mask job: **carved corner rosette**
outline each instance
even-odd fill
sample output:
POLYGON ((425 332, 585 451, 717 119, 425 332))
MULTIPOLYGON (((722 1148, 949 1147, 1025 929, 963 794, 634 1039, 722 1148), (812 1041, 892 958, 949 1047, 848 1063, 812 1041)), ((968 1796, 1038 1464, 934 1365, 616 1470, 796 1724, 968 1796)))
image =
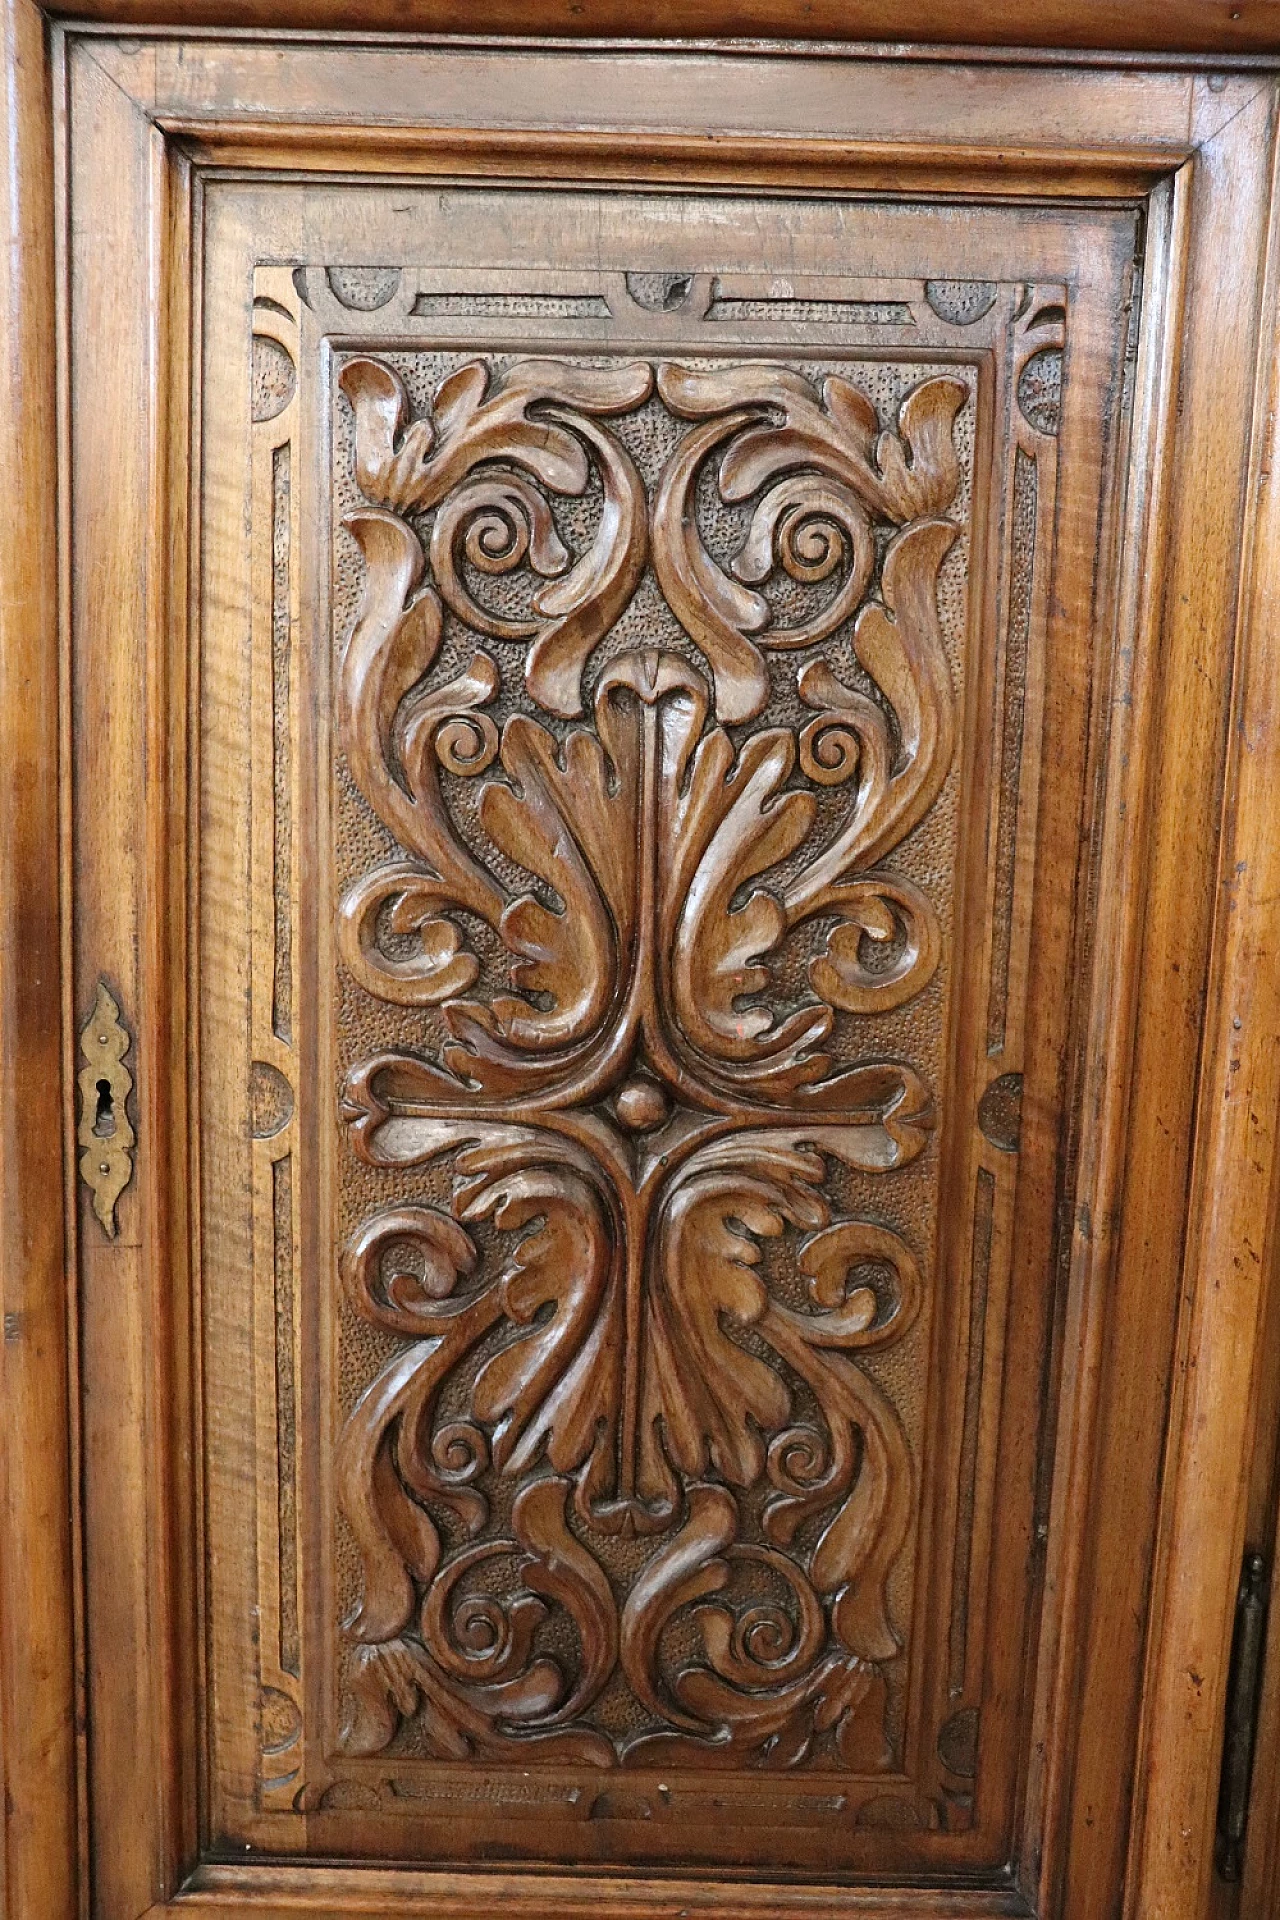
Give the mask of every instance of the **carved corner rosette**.
POLYGON ((938 576, 958 534, 955 422, 970 387, 949 374, 920 381, 886 430, 857 384, 776 367, 473 361, 448 374, 419 419, 393 366, 364 356, 342 365, 363 506, 345 520, 364 560, 363 598, 339 668, 336 728, 352 779, 398 851, 351 882, 338 908, 338 952, 356 983, 381 1002, 439 1009, 449 1036, 438 1057, 386 1050, 352 1069, 343 1106, 354 1151, 368 1167, 452 1169, 451 1208, 412 1202, 376 1212, 351 1236, 340 1261, 349 1308, 400 1343, 346 1418, 335 1461, 338 1497, 360 1553, 361 1598, 349 1621, 347 1752, 382 1752, 412 1715, 420 1750, 441 1759, 538 1753, 571 1764, 886 1765, 884 1668, 900 1654, 888 1586, 916 1507, 911 1446, 871 1355, 904 1339, 921 1301, 920 1263, 898 1231, 833 1207, 831 1169, 872 1177, 909 1164, 934 1124, 930 1090, 906 1062, 850 1059, 836 1021, 901 1007, 928 986, 941 957, 938 910, 923 888, 885 862, 933 808, 954 758, 957 704, 938 609, 938 576), (649 575, 689 644, 598 652, 649 575), (615 423, 645 406, 665 410, 675 441, 656 483, 646 484, 615 423), (770 698, 770 661, 793 655, 798 724, 758 724, 770 698), (743 512, 745 532, 731 555, 706 532, 706 499, 743 512), (559 503, 596 499, 595 527, 574 552, 559 503), (469 660, 433 679, 447 629, 472 637, 469 660), (799 990, 780 991, 783 961, 798 929, 808 937, 799 990), (506 956, 506 983, 493 988, 471 929, 506 956), (517 572, 532 583, 521 608, 485 589, 517 572), (485 778, 464 834, 454 811, 462 783, 485 778), (599 1707, 621 1688, 633 1704, 625 1731, 599 1707), (846 681, 821 646, 839 632, 853 665, 846 681), (508 700, 513 649, 524 703, 508 700))

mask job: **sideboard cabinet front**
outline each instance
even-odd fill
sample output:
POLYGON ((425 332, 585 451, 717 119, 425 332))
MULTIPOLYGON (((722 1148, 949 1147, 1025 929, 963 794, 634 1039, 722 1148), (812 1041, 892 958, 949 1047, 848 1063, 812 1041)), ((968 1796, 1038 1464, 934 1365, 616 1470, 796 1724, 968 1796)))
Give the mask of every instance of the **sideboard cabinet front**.
POLYGON ((1118 1914, 1137 1823, 1163 1456, 1177 1412, 1179 1286, 1245 529, 1250 511, 1275 94, 1265 74, 734 50, 514 47, 64 31, 59 41, 73 985, 77 1058, 88 1833, 98 1920, 167 1912, 878 1915, 1118 1914))

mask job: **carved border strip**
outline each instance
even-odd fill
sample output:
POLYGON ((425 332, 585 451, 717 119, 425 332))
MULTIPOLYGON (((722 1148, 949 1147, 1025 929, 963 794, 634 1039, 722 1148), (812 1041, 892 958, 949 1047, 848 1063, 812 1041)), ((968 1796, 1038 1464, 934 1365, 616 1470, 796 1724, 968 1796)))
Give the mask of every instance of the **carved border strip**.
MULTIPOLYGON (((975 1124, 969 1139, 968 1211, 965 1230, 969 1341, 980 1323, 985 1329, 985 1354, 967 1352, 956 1513, 969 1515, 969 1530, 957 1527, 953 1542, 947 1692, 957 1715, 974 1716, 973 1746, 980 1704, 994 1487, 982 1488, 975 1478, 982 1436, 993 1436, 999 1413, 1001 1367, 1011 1272, 1011 1239, 1016 1205, 1031 913, 1018 911, 1034 894, 1040 761, 1038 750, 1031 757, 1032 778, 1025 777, 1025 748, 1039 741, 1043 727, 1058 474, 1058 433, 1063 385, 1068 289, 1060 284, 1022 286, 1005 344, 1004 443, 999 495, 998 610, 992 740, 994 767, 990 804, 986 972, 980 1007, 975 1124), (992 1248, 1005 1247, 1006 1255, 993 1266, 992 1248)), ((942 1729, 938 1757, 964 1749, 942 1729)))
POLYGON ((545 337, 547 320, 555 321, 557 335, 618 343, 634 338, 691 352, 704 329, 707 349, 722 350, 726 323, 733 323, 733 344, 777 352, 792 346, 814 348, 814 326, 823 327, 823 349, 880 344, 916 349, 993 346, 1003 334, 1011 282, 908 279, 877 276, 688 271, 638 272, 606 267, 592 271, 515 265, 501 268, 403 266, 363 263, 297 268, 294 282, 307 305, 338 335, 372 325, 407 334, 419 326, 445 343, 474 344, 476 325, 501 326, 504 335, 545 337))
POLYGON ((289 269, 260 267, 255 272, 252 353, 252 551, 251 980, 254 1320, 260 1693, 260 1802, 264 1809, 291 1810, 302 1781, 303 1668, 301 1528, 298 1446, 302 1352, 299 1293, 302 1190, 298 1165, 296 1013, 299 992, 297 828, 300 772, 297 762, 298 670, 294 655, 299 632, 299 301, 289 269))

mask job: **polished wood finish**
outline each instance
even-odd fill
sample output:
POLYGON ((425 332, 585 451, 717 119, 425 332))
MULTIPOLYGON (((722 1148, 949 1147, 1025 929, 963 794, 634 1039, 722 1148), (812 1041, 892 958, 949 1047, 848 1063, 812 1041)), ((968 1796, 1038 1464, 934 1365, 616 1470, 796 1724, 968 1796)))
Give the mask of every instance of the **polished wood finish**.
MULTIPOLYGON (((805 0, 801 10, 793 0, 657 0, 640 14, 616 0, 489 0, 483 23, 483 34, 677 39, 722 37, 854 41, 1031 48, 1152 50, 1161 53, 1272 54, 1280 43, 1280 7, 1275 0, 977 0, 805 0)), ((306 29, 337 34, 374 30, 396 33, 474 34, 480 24, 465 0, 266 0, 70 0, 56 11, 65 18, 126 24, 306 29)))
MULTIPOLYGON (((214 1407, 252 1370, 261 1396, 255 1478, 294 1521, 280 1534, 260 1515, 257 1587, 270 1668, 234 1640, 235 1589, 218 1599, 227 1665, 268 1690, 290 1738, 226 1766, 228 1833, 290 1847, 297 1824, 238 1806, 231 1775, 259 1763, 275 1814, 306 1812, 308 1847, 480 1850, 491 1800, 509 1831, 531 1789, 502 1773, 535 1761, 576 1775, 521 1842, 555 1857, 582 1846, 640 1857, 725 1844, 691 1823, 702 1796, 751 1793, 771 1837, 725 1839, 759 1859, 1004 1857, 1018 1692, 1034 1446, 1000 1463, 994 1435, 1038 1426, 1045 1295, 1009 1275, 1041 1270, 1053 1222, 1041 1197, 1013 1208, 1025 1076, 1024 1191, 1045 1195, 1058 1108, 1056 1049, 1028 1050, 1025 1029, 1034 847, 1050 872, 1078 846, 1082 701, 1062 695, 1063 724, 1042 721, 1054 564, 1065 627, 1083 627, 1091 567, 1053 558, 1055 509, 1091 525, 1108 450, 1091 397, 1119 366, 1134 227, 1123 212, 1090 223, 1109 263, 1071 309, 1078 385, 1058 423, 1066 291, 1053 277, 1080 244, 1077 222, 1018 237, 1035 285, 812 276, 761 286, 750 239, 718 276, 671 273, 648 233, 659 208, 697 255, 717 244, 718 201, 529 193, 414 200, 415 255, 375 271, 258 269, 253 571, 261 655, 244 683, 237 618, 207 623, 204 670, 229 715, 219 753, 254 759, 252 905, 221 879, 206 977, 252 979, 249 1041, 241 1002, 205 1025, 206 1061, 251 1054, 271 1115, 254 1150, 256 1285, 245 1294, 244 1147, 229 1128, 210 1182, 206 1287, 224 1306, 205 1386, 214 1407), (247 1353, 240 1330, 294 1275, 301 1224, 327 1211, 324 1174, 304 1126, 316 988, 298 990, 298 952, 334 946, 342 958, 337 1049, 348 1125, 333 1170, 350 1303, 332 1335, 345 1419, 319 1510, 291 1432, 317 1363, 272 1321, 247 1353), (379 358, 343 351, 334 478, 342 665, 326 692, 296 476, 324 435, 315 395, 318 339, 376 327, 379 358), (689 1553, 766 1634, 791 1630, 774 1583, 789 1585, 809 1624, 789 1661, 657 1672, 689 1553), (547 1661, 469 1680, 448 1626, 483 1631, 482 1564, 522 1624, 553 1603, 566 1710, 546 1701, 547 1661), (296 716, 334 711, 339 762, 330 857, 288 774, 306 758, 296 716), (577 351, 622 342, 607 368, 440 346, 547 330, 577 351), (768 958, 791 946, 816 991, 776 1026, 761 1004, 768 958), (298 1568, 342 1551, 334 1501, 355 1536, 318 1622, 300 1620, 298 1568), (885 592, 859 615, 844 680, 818 652, 866 596, 877 524, 885 592), (286 876, 338 860, 339 880, 311 935, 286 876), (417 1760, 475 1765, 447 1790, 475 1835, 440 1834, 424 1809, 446 1791, 417 1760), (844 1767, 830 1811, 867 1810, 860 1835, 821 1830, 811 1776, 844 1767), (928 1401, 901 1410, 861 1357, 897 1349, 890 1380, 926 1374, 928 1401), (1034 811, 1045 723, 1062 805, 1038 836, 1034 811), (758 504, 732 570, 716 530, 738 494, 758 504), (873 970, 841 929, 840 910, 883 932, 891 963, 873 970), (730 909, 742 885, 789 858, 786 890, 730 909), (840 1207, 821 1156, 856 1175, 862 1215, 840 1207), (844 371, 777 365, 777 332, 844 371), (418 1241, 423 1279, 397 1281, 383 1257, 418 1241), (1003 692, 975 625, 1009 635, 1003 692), (847 675, 879 675, 897 732, 847 675), (905 1060, 861 1051, 853 1012, 905 1060), (963 966, 945 932, 966 911, 974 929, 963 966), (372 1375, 365 1322, 397 1343, 372 1375), (981 1712, 988 1754, 976 1812, 973 1751, 981 1712), (776 575, 791 603, 777 620, 757 586, 776 575), (990 830, 956 837, 952 795, 990 830), (933 1102, 965 1118, 934 1148, 933 1102), (733 1003, 744 976, 758 1006, 739 1031, 733 1003), (509 603, 527 556, 537 570, 523 609, 509 603), (905 874, 888 864, 909 834, 920 849, 905 874), (845 1302, 845 1272, 882 1276, 845 1302), (410 1729, 420 1754, 379 1760, 410 1729), (301 580, 300 641, 283 622, 301 580), (753 1328, 750 1358, 720 1322, 753 1328), (920 1263, 953 1276, 934 1298, 920 1263), (752 1273, 768 1250, 775 1300, 752 1273)), ((264 206, 255 194, 205 228, 224 298, 206 310, 209 368, 234 368, 244 248, 261 246, 264 206)), ((877 214, 827 214, 792 204, 785 230, 814 260, 920 246, 877 214)), ((211 500, 243 465, 219 385, 204 428, 211 500)), ((202 831, 209 879, 243 869, 220 773, 202 831)), ((403 197, 368 192, 362 239, 393 261, 403 197)), ((1069 1018, 1063 922, 1040 943, 1054 1026, 1069 1018)), ((243 544, 239 510, 205 519, 224 597, 243 544)), ((1005 257, 1009 215, 967 223, 968 262, 1005 257)), ((208 1464, 214 1499, 234 1510, 235 1486, 217 1445, 208 1464)))
POLYGON ((64 1274, 46 1194, 67 1192, 78 1231, 79 1348, 43 1347, 31 1396, 7 1398, 6 1499, 34 1541, 17 1600, 51 1635, 30 1700, 5 1565, 3 1739, 17 1795, 5 1871, 32 1911, 70 1912, 81 1861, 94 1913, 751 1912, 1194 1914, 1207 1898, 1221 1696, 1265 1340, 1274 1110, 1270 428, 1274 85, 1269 75, 737 52, 353 45, 60 33, 54 87, 70 221, 57 225, 30 12, 12 18, 24 273, 10 304, 12 492, 27 513, 4 648, 23 684, 6 778, 58 762, 53 583, 64 581, 67 948, 59 947, 54 781, 23 791, 15 900, 55 958, 11 985, 60 1004, 21 1010, 14 1149, 45 1240, 4 1278, 60 1337, 64 1274), (109 1238, 75 1169, 74 1049, 104 979, 128 1040, 138 1154, 109 1238), (63 234, 64 574, 50 507, 54 233, 63 234), (69 1653, 80 1593, 88 1664, 87 1846, 77 1846, 69 1653), (957 1566, 968 1556, 975 1642, 956 1666, 957 1566), (83 1508, 70 1501, 66 1448, 82 1409, 83 1508), (780 231, 805 234, 804 273, 777 274, 780 231), (535 1822, 514 1815, 513 1767, 542 1798, 535 1822), (72 1512, 83 1514, 83 1584, 71 1578, 72 1512), (1243 1219, 1259 1241, 1229 1289, 1243 1219), (29 1129, 34 1084, 60 1117, 29 1129))
POLYGON ((79 1835, 73 1635, 72 1404, 68 1356, 69 1294, 62 1197, 65 1185, 64 985, 60 886, 62 819, 56 377, 54 310, 54 163, 45 21, 29 0, 8 0, 3 12, 4 164, 0 187, 0 320, 4 341, 0 479, 8 505, 8 526, 0 550, 0 898, 5 923, 0 941, 0 1286, 4 1312, 0 1375, 0 1739, 4 1794, 4 1846, 0 1856, 0 1908, 68 1920, 77 1909, 79 1835))
POLYGON ((1280 976, 1270 913, 1280 879, 1280 850, 1269 814, 1280 775, 1280 656, 1275 573, 1280 511, 1272 481, 1270 439, 1277 401, 1276 275, 1280 268, 1273 235, 1268 266, 1270 308, 1264 311, 1264 368, 1249 445, 1258 509, 1238 635, 1241 665, 1235 677, 1230 718, 1238 751, 1228 772, 1216 913, 1219 927, 1193 1182, 1212 1181, 1212 1193, 1192 1191, 1195 1224, 1183 1277, 1190 1304, 1179 1362, 1179 1418, 1168 1464, 1170 1527, 1163 1544, 1164 1584, 1149 1653, 1149 1770, 1140 1871, 1144 1914, 1168 1920, 1185 1909, 1187 1877, 1207 1879, 1190 1834, 1203 1829, 1216 1807, 1215 1777, 1191 1763, 1185 1740, 1189 1728, 1214 1742, 1222 1726, 1230 1630, 1206 1595, 1218 1583, 1230 1587, 1240 1567, 1267 1307, 1273 1257, 1266 1241, 1273 1203, 1276 1125, 1280 1102, 1280 976), (1225 1294, 1231 1318, 1225 1324, 1207 1303, 1225 1294), (1246 1390, 1232 1389, 1227 1379, 1248 1378, 1246 1390))

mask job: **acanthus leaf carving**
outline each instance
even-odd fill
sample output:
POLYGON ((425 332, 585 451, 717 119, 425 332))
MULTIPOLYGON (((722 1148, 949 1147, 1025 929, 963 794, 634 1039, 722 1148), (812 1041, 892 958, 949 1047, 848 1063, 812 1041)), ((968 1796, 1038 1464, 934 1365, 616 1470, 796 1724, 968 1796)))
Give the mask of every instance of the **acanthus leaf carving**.
POLYGON ((350 1618, 348 1751, 381 1752, 411 1715, 428 1752, 444 1760, 536 1750, 565 1764, 805 1765, 822 1752, 849 1766, 886 1763, 884 1671, 901 1650, 889 1588, 914 1512, 914 1461, 898 1412, 862 1356, 905 1338, 923 1294, 917 1256, 887 1223, 837 1214, 830 1169, 877 1177, 917 1158, 934 1125, 931 1093, 912 1064, 851 1047, 847 1021, 900 1006, 929 984, 941 956, 937 907, 892 858, 937 801, 955 756, 955 691, 938 609, 938 577, 958 534, 955 420, 971 389, 948 375, 908 390, 891 431, 856 384, 772 367, 468 362, 438 384, 428 418, 414 419, 401 375, 381 361, 344 364, 363 506, 345 521, 364 562, 363 598, 340 668, 337 733, 353 782, 395 843, 395 857, 354 876, 339 907, 339 951, 357 984, 384 1002, 441 1009, 441 1052, 372 1051, 350 1069, 342 1106, 354 1152, 371 1168, 449 1167, 452 1208, 414 1204, 374 1212, 341 1261, 350 1308, 402 1342, 348 1414, 337 1452, 337 1490, 361 1558, 360 1598, 350 1618), (691 647, 621 645, 596 662, 649 568, 691 647), (618 420, 642 407, 664 408, 677 436, 649 493, 618 420), (770 697, 770 657, 796 654, 783 670, 811 720, 751 729, 770 697), (606 1734, 595 1710, 622 1683, 645 1713, 647 1732, 606 1734), (699 513, 709 490, 740 517, 735 551, 708 547, 699 513), (529 573, 528 614, 485 599, 485 580, 529 573), (446 636, 482 636, 466 667, 432 677, 446 636), (518 643, 526 702, 513 701, 507 649, 518 643), (463 831, 456 783, 482 778, 463 831), (849 670, 818 648, 841 634, 849 670), (626 1542, 641 1544, 639 1571, 623 1575, 626 1542))
POLYGON ((419 589, 425 563, 417 537, 404 521, 381 509, 350 516, 347 524, 366 561, 366 587, 361 612, 343 657, 337 701, 338 730, 355 782, 401 846, 416 857, 373 869, 347 891, 338 918, 339 951, 356 980, 381 998, 404 1004, 430 1004, 457 994, 475 981, 479 965, 461 946, 461 932, 445 909, 468 910, 496 924, 506 898, 491 873, 466 850, 453 830, 440 788, 437 757, 457 772, 482 770, 497 745, 496 728, 482 709, 498 690, 497 668, 488 656, 478 651, 467 672, 446 687, 417 692, 438 651, 441 637, 441 604, 431 587, 419 589), (379 941, 379 916, 390 905, 394 932, 417 934, 420 949, 413 959, 390 958, 379 941))
POLYGON ((675 414, 703 423, 685 436, 664 473, 654 504, 653 562, 668 602, 715 672, 717 710, 725 722, 753 719, 763 708, 769 690, 760 646, 804 647, 824 638, 855 609, 870 580, 875 555, 869 513, 898 525, 944 512, 955 496, 960 475, 952 437, 953 420, 969 391, 962 381, 945 377, 927 381, 908 395, 901 408, 900 435, 879 431, 874 407, 858 388, 834 375, 826 378, 820 401, 806 377, 774 367, 732 367, 704 373, 666 363, 657 375, 658 392, 675 414), (746 539, 728 573, 707 553, 692 496, 704 462, 722 449, 717 480, 723 500, 738 504, 761 492, 746 539), (841 548, 848 558, 845 584, 816 619, 800 627, 771 632, 771 605, 756 587, 778 563, 795 579, 823 579, 834 571, 841 548))
MULTIPOLYGON (((824 1078, 831 1009, 861 1014, 902 1003, 928 983, 940 955, 936 913, 920 889, 875 864, 920 821, 936 797, 954 756, 954 696, 936 609, 936 577, 957 532, 949 519, 919 519, 893 537, 883 563, 882 600, 863 603, 852 633, 855 657, 882 699, 845 687, 820 657, 801 665, 797 690, 818 716, 796 736, 770 729, 736 750, 722 726, 703 733, 713 697, 724 716, 725 684, 712 646, 715 690, 677 656, 625 654, 599 679, 593 728, 572 732, 563 745, 531 717, 513 714, 501 736, 485 710, 500 690, 499 667, 483 650, 450 686, 422 690, 440 641, 440 598, 423 579, 423 547, 406 521, 382 508, 349 519, 366 561, 365 602, 343 661, 339 721, 354 779, 399 842, 423 860, 421 874, 399 862, 363 877, 346 897, 341 918, 344 957, 369 990, 406 1003, 450 1002, 447 1017, 459 1040, 447 1068, 499 1095, 566 1072, 611 1005, 632 1025, 655 996, 681 1029, 664 1044, 702 1056, 713 1078, 770 1099, 824 1078), (505 779, 485 786, 479 817, 497 849, 533 871, 561 897, 553 910, 531 893, 514 896, 461 841, 444 806, 432 750, 449 773, 476 777, 499 759, 505 779), (764 1004, 740 1005, 769 987, 769 957, 806 921, 831 915, 835 923, 809 977, 819 1002, 776 1022, 764 1004), (521 999, 460 1002, 479 970, 449 909, 486 920, 510 950, 521 999), (818 787, 849 786, 851 802, 838 832, 779 887, 739 888, 781 863, 810 837, 816 812, 812 793, 789 785, 796 761, 818 787), (409 960, 379 953, 379 917, 391 902, 390 932, 418 934, 421 951, 409 960), (652 978, 672 949, 669 991, 652 978), (897 944, 891 964, 871 964, 870 954, 897 944), (661 840, 670 876, 654 872, 661 840), (636 926, 647 904, 659 927, 636 926)), ((827 382, 825 410, 799 376, 786 376, 787 426, 762 428, 743 407, 712 422, 732 439, 721 467, 721 488, 739 489, 801 459, 845 473, 841 482, 861 545, 842 592, 851 607, 866 585, 871 537, 862 496, 886 512, 947 502, 956 477, 937 449, 965 388, 957 380, 928 381, 903 403, 904 440, 882 433, 874 448, 847 383, 827 382)), ((480 403, 478 377, 437 401, 436 424, 415 421, 394 444, 407 404, 397 378, 374 362, 350 362, 343 376, 373 449, 359 463, 366 484, 399 503, 432 501, 448 478, 501 451, 500 423, 528 423, 534 374, 508 375, 515 399, 480 403), (466 458, 448 448, 455 434, 475 440, 466 458)), ((759 531, 802 515, 790 538, 818 541, 826 570, 835 535, 823 521, 835 482, 820 483, 814 517, 803 506, 802 476, 786 473, 787 512, 769 495, 743 550, 760 572, 759 531)), ((723 404, 726 378, 662 367, 656 384, 687 410, 723 404)), ((655 506, 654 565, 664 578, 662 507, 695 429, 669 462, 655 506)), ((533 470, 576 485, 583 471, 558 444, 533 470)), ((485 478, 489 498, 535 498, 527 482, 485 478)), ((545 549, 554 534, 544 514, 527 511, 545 549)), ((506 455, 535 459, 523 431, 506 455)), ((703 612, 716 598, 710 586, 694 593, 703 612)), ((696 538, 685 501, 682 539, 696 538)))
MULTIPOLYGON (((400 1665, 413 1654, 412 1616, 420 1589, 435 1633, 445 1618, 436 1589, 452 1590, 476 1562, 469 1546, 444 1555, 431 1507, 446 1511, 467 1538, 484 1528, 483 1475, 509 1481, 566 1512, 571 1502, 581 1528, 605 1534, 669 1534, 708 1471, 742 1492, 768 1482, 769 1566, 810 1516, 824 1522, 794 1579, 850 1661, 869 1667, 898 1651, 886 1611, 885 1579, 901 1545, 911 1505, 912 1464, 890 1401, 848 1355, 903 1336, 919 1304, 919 1270, 904 1241, 885 1227, 829 1220, 824 1155, 859 1163, 859 1128, 726 1132, 718 1121, 661 1142, 629 1173, 625 1141, 596 1116, 575 1125, 565 1116, 562 1131, 456 1118, 388 1121, 397 1165, 453 1156, 456 1219, 427 1208, 389 1210, 358 1232, 343 1257, 348 1290, 361 1316, 417 1342, 389 1361, 348 1418, 338 1455, 338 1490, 362 1555, 364 1598, 348 1630, 362 1646, 396 1642, 400 1665), (791 1228, 810 1236, 799 1253, 816 1311, 780 1304, 760 1270, 759 1244, 791 1228), (787 1379, 738 1343, 734 1328, 751 1328, 809 1392, 823 1424, 797 1429, 787 1379), (473 1285, 478 1252, 464 1224, 483 1220, 517 1240, 503 1269, 473 1285), (436 1412, 447 1382, 466 1379, 467 1417, 442 1424, 436 1412), (498 1328, 506 1335, 487 1359, 471 1357, 498 1328), (412 1274, 392 1259, 407 1244, 418 1252, 412 1274), (845 1295, 841 1266, 859 1282, 845 1295)), ((574 1710, 586 1710, 620 1657, 625 1671, 643 1656, 630 1641, 662 1630, 633 1594, 621 1616, 600 1565, 566 1532, 557 1553, 524 1581, 571 1613, 583 1645, 574 1710)), ((560 1692, 544 1688, 538 1713, 522 1693, 522 1738, 569 1717, 560 1692)), ((655 1572, 655 1604, 681 1606, 655 1572)), ((813 1705, 821 1690, 807 1673, 802 1698, 813 1705)), ((360 1751, 374 1735, 361 1720, 360 1751)))
POLYGON ((397 372, 384 362, 353 358, 342 368, 341 385, 355 410, 358 478, 367 497, 402 515, 439 508, 431 544, 437 590, 464 622, 497 638, 531 640, 525 678, 532 696, 550 712, 571 716, 581 712, 580 679, 588 655, 621 614, 641 578, 648 545, 644 485, 626 453, 595 417, 628 412, 646 400, 654 377, 647 363, 581 369, 550 360, 521 362, 490 391, 489 370, 476 360, 448 375, 436 392, 431 418, 409 421, 409 401, 397 372), (522 469, 550 493, 577 498, 586 491, 594 462, 605 501, 595 540, 572 566, 542 494, 519 473, 499 477, 475 471, 493 460, 522 469), (478 606, 461 581, 459 549, 482 571, 502 574, 528 561, 547 583, 534 594, 532 619, 503 622, 478 606))
POLYGON ((807 1757, 816 1735, 834 1727, 838 1752, 849 1721, 868 1694, 876 1672, 854 1652, 828 1646, 827 1618, 810 1579, 794 1561, 770 1549, 738 1543, 738 1508, 730 1491, 712 1483, 691 1486, 686 1527, 660 1549, 632 1590, 624 1616, 623 1659, 636 1694, 673 1730, 641 1735, 624 1755, 631 1764, 662 1766, 690 1761, 736 1768, 766 1759, 774 1767, 796 1766, 807 1757), (654 1686, 653 1674, 660 1669, 659 1644, 664 1630, 685 1610, 691 1610, 706 1658, 677 1672, 666 1691, 654 1686), (726 1595, 737 1571, 768 1575, 791 1600, 790 1609, 775 1599, 711 1605, 711 1595, 726 1595))

